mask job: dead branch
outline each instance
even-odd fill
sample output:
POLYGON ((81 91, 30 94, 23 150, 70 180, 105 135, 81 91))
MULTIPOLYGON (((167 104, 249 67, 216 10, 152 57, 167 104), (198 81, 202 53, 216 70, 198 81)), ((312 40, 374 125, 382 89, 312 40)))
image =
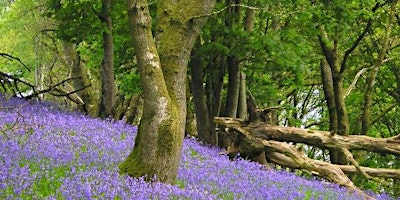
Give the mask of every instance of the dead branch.
MULTIPOLYGON (((368 174, 370 176, 384 178, 389 178, 400 179, 400 170, 398 169, 393 169, 373 168, 360 166, 361 170, 368 174)), ((290 158, 286 156, 283 154, 276 152, 272 152, 267 155, 267 159, 270 161, 283 167, 287 167, 293 169, 302 169, 301 167, 290 158)), ((344 165, 330 164, 338 167, 346 174, 350 175, 354 174, 358 174, 360 173, 358 169, 354 166, 350 165, 344 165)), ((322 162, 324 161, 315 160, 315 162, 322 162)), ((317 175, 319 174, 314 174, 317 175)))
POLYGON ((247 131, 250 131, 254 135, 262 139, 286 142, 302 143, 322 148, 344 148, 350 150, 363 150, 385 154, 391 154, 400 156, 400 135, 390 138, 376 138, 360 135, 354 135, 346 136, 336 135, 332 136, 330 132, 297 128, 295 127, 286 127, 274 126, 255 124, 251 124, 242 127, 242 122, 235 119, 216 117, 214 121, 218 124, 227 127, 236 127, 238 126, 247 131))
POLYGON ((53 85, 51 85, 44 89, 37 91, 35 90, 35 86, 29 83, 14 76, 7 74, 3 72, 0 72, 0 82, 5 92, 7 92, 6 85, 10 86, 15 96, 19 95, 21 97, 25 99, 31 99, 37 97, 41 94, 47 93, 59 97, 65 97, 80 106, 84 105, 84 103, 77 93, 91 86, 90 84, 82 88, 74 89, 67 82, 75 79, 79 79, 81 77, 74 77, 68 78, 64 80, 53 85), (29 95, 23 96, 18 84, 21 83, 31 88, 33 93, 29 95))
POLYGON ((267 160, 283 166, 295 169, 302 169, 313 173, 326 179, 360 192, 345 174, 361 174, 367 178, 382 183, 382 181, 373 177, 400 178, 400 170, 394 169, 377 169, 360 166, 349 150, 355 149, 360 150, 362 149, 382 153, 391 153, 397 155, 400 150, 400 136, 383 139, 364 136, 338 136, 340 135, 331 136, 329 132, 309 130, 291 127, 284 127, 272 126, 259 122, 250 124, 237 119, 220 117, 215 117, 214 121, 221 126, 232 140, 230 144, 234 144, 233 149, 239 152, 243 151, 247 153, 249 148, 258 147, 254 151, 259 151, 258 145, 263 145, 267 154, 267 160), (300 150, 293 145, 285 142, 302 143, 323 148, 338 148, 343 150, 353 165, 337 165, 309 158, 300 150), (244 145, 247 149, 241 149, 244 145))
POLYGON ((6 53, 1 53, 0 51, 0 56, 1 56, 9 60, 16 60, 18 62, 29 71, 31 71, 19 58, 6 53))

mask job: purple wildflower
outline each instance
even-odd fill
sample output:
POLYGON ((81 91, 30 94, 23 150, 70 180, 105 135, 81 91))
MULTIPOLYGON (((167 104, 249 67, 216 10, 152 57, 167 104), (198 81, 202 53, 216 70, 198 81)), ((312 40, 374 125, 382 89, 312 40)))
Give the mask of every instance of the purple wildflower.
MULTIPOLYGON (((41 199, 196 199, 326 199, 362 199, 362 197, 336 185, 316 180, 308 180, 285 171, 267 170, 260 165, 240 158, 232 161, 226 156, 217 154, 222 150, 216 147, 207 147, 190 138, 185 139, 182 151, 182 158, 178 174, 178 179, 175 185, 145 182, 142 178, 132 178, 118 174, 118 164, 122 162, 130 152, 132 148, 137 128, 119 121, 92 119, 79 113, 65 112, 54 104, 16 99, 6 100, 0 95, 0 106, 14 106, 18 113, 9 109, 4 110, 0 109, 0 126, 4 132, 0 136, 0 199, 22 199, 26 198, 41 199), (12 125, 13 129, 3 129, 12 125)), ((385 195, 377 195, 377 199, 392 199, 385 195)))

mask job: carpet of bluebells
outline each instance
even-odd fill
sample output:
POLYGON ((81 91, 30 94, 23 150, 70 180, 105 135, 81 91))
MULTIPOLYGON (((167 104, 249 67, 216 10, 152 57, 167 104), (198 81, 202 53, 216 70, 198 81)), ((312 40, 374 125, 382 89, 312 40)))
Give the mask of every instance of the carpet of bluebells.
MULTIPOLYGON (((172 185, 145 182, 141 179, 136 179, 118 174, 118 166, 131 151, 137 128, 119 121, 94 119, 81 114, 64 111, 53 104, 33 101, 26 101, 14 98, 6 99, 0 94, 0 199, 162 199, 293 199, 362 199, 362 197, 336 185, 319 180, 308 180, 285 171, 267 170, 255 163, 240 159, 230 160, 225 155, 218 155, 222 150, 215 147, 207 147, 190 138, 185 139, 182 152, 182 158, 176 184, 172 185)), ((385 195, 374 195, 378 199, 392 199, 385 195)))

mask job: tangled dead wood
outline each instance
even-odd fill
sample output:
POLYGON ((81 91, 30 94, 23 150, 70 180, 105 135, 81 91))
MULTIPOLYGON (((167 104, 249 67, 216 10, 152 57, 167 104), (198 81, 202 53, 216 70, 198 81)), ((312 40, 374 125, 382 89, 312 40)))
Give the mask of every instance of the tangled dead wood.
POLYGON ((76 93, 87 88, 91 86, 91 85, 86 86, 82 88, 75 90, 68 82, 81 77, 68 78, 58 83, 48 86, 44 89, 40 90, 36 90, 35 86, 19 78, 0 71, 0 83, 2 87, 4 93, 10 93, 14 96, 20 97, 26 99, 31 99, 37 97, 41 94, 47 93, 53 96, 58 96, 65 97, 80 106, 81 106, 85 103, 83 101, 76 93), (31 93, 27 94, 20 88, 30 88, 31 93))
POLYGON ((330 132, 302 129, 301 128, 273 126, 258 121, 254 123, 247 123, 238 119, 221 117, 217 117, 213 119, 221 128, 221 137, 225 137, 222 146, 226 148, 228 152, 234 154, 238 153, 246 155, 265 165, 265 161, 259 159, 259 155, 265 155, 268 161, 286 167, 297 169, 303 169, 311 172, 316 175, 354 190, 359 191, 346 174, 352 174, 356 173, 361 174, 369 179, 380 181, 377 177, 400 179, 400 169, 389 169, 362 167, 358 163, 354 158, 350 150, 362 150, 384 154, 392 154, 400 157, 400 136, 388 138, 375 138, 366 136, 354 135, 349 136, 331 135, 330 132), (351 165, 337 165, 322 161, 309 158, 299 149, 291 143, 300 143, 322 148, 338 148, 344 151, 349 160, 351 165))

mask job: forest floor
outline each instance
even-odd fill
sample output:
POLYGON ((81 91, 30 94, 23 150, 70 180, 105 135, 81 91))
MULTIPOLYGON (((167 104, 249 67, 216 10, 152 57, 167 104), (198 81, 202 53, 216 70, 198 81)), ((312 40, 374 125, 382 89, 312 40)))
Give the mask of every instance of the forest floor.
MULTIPOLYGON (((202 145, 193 138, 186 138, 183 145, 181 162, 176 183, 172 186, 160 183, 149 183, 139 179, 132 178, 118 174, 118 164, 122 162, 133 148, 137 128, 120 121, 93 119, 79 113, 65 111, 54 104, 16 99, 6 99, 0 95, 0 199, 228 199, 362 199, 361 195, 347 190, 347 189, 320 179, 300 177, 293 173, 283 170, 266 169, 259 164, 239 158, 231 160, 225 155, 218 155, 223 149, 202 145)), ((376 194, 366 192, 377 199, 394 199, 384 194, 376 194)))

